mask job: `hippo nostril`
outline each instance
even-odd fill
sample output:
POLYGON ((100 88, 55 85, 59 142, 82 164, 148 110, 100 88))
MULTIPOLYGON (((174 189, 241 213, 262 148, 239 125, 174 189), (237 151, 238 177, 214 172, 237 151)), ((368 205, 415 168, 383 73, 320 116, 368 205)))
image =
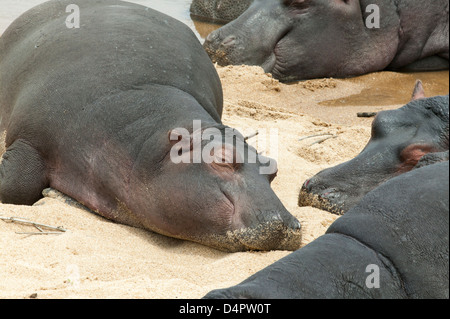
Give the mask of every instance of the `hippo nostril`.
POLYGON ((232 35, 227 37, 222 41, 221 45, 224 46, 230 46, 234 45, 236 41, 236 37, 232 35))
POLYGON ((311 178, 305 181, 303 185, 303 189, 307 191, 308 192, 312 192, 315 184, 316 184, 314 176, 313 178, 311 178))
POLYGON ((295 231, 301 230, 301 223, 297 220, 293 220, 293 222, 289 225, 290 229, 294 230, 295 231))
POLYGON ((306 180, 303 186, 306 190, 307 188, 310 183, 311 179, 307 179, 309 180, 306 180))
POLYGON ((338 198, 339 196, 339 194, 336 189, 327 189, 323 191, 322 192, 319 196, 320 198, 328 200, 333 200, 338 198))
POLYGON ((213 33, 207 34, 209 35, 205 38, 206 42, 213 42, 217 37, 216 33, 215 32, 211 32, 213 33))

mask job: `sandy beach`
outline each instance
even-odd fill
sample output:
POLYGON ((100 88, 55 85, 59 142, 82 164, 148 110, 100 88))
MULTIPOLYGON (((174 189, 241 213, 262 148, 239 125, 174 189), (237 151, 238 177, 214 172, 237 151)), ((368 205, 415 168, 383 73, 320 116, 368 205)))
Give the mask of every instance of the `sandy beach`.
MULTIPOLYGON (((72 207, 56 199, 44 198, 33 206, 0 205, 0 216, 25 218, 38 223, 64 227, 68 231, 59 235, 23 235, 16 232, 35 232, 35 228, 0 220, 0 298, 144 298, 191 299, 200 298, 213 289, 233 286, 289 253, 285 251, 225 253, 197 244, 170 238, 146 231, 114 223, 81 209, 72 207)), ((278 129, 278 176, 273 183, 273 188, 285 206, 302 224, 302 247, 322 235, 337 216, 314 208, 297 206, 298 193, 304 181, 321 170, 351 159, 363 149, 370 137, 372 119, 358 118, 355 113, 363 111, 371 112, 397 108, 408 102, 416 79, 422 79, 427 95, 448 94, 448 71, 418 74, 405 74, 389 72, 380 72, 353 79, 320 79, 288 84, 280 83, 258 67, 242 66, 216 67, 223 84, 225 106, 223 117, 224 124, 240 129, 243 134, 273 129, 278 129), (331 134, 336 137, 316 144, 319 138, 298 139, 318 134, 331 134)), ((256 146, 260 152, 266 150, 256 146)))

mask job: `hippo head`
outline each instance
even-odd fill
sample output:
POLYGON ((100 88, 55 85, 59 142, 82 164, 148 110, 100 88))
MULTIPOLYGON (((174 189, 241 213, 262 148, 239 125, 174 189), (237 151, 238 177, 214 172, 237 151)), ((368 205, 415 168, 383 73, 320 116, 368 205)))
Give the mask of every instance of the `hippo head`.
POLYGON ((337 166, 322 171, 304 183, 300 192, 299 201, 299 206, 312 206, 338 214, 342 214, 355 205, 369 192, 385 181, 410 170, 440 161, 448 160, 449 140, 449 103, 448 96, 439 96, 431 98, 424 98, 423 87, 419 80, 414 91, 413 99, 410 103, 399 109, 380 112, 373 121, 371 139, 361 153, 353 159, 337 166))
POLYGON ((266 73, 272 73, 273 77, 285 82, 315 78, 330 77, 345 77, 359 75, 386 68, 394 58, 398 47, 399 18, 393 1, 382 1, 383 9, 382 13, 383 21, 382 30, 372 23, 371 14, 378 13, 372 10, 373 1, 369 0, 256 0, 239 18, 211 33, 206 39, 204 47, 213 61, 220 65, 241 64, 262 66, 266 73))
POLYGON ((275 161, 257 154, 256 150, 245 142, 243 136, 235 130, 218 124, 212 127, 191 130, 180 128, 170 129, 167 141, 171 145, 165 157, 160 163, 158 170, 148 182, 144 182, 152 197, 147 206, 147 211, 160 212, 146 219, 150 222, 147 227, 168 236, 198 242, 217 249, 232 252, 248 250, 295 250, 299 248, 301 237, 300 224, 296 218, 289 213, 269 185, 278 173, 275 161))

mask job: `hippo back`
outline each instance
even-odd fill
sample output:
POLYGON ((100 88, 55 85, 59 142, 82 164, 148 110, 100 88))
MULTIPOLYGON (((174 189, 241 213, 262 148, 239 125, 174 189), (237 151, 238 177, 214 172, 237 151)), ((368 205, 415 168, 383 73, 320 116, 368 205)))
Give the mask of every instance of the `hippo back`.
POLYGON ((449 166, 448 161, 414 170, 388 181, 364 197, 363 201, 333 223, 325 234, 312 242, 253 275, 237 285, 229 288, 213 290, 204 298, 300 298, 304 299, 317 298, 374 298, 378 299, 437 298, 449 298, 449 166))
POLYGON ((449 258, 449 162, 443 162, 418 169, 391 180, 383 184, 378 188, 365 196, 363 201, 338 220, 328 229, 327 234, 342 234, 356 239, 392 262, 401 279, 403 288, 408 296, 413 298, 448 297, 449 267, 449 258))
MULTIPOLYGON (((117 92, 131 90, 150 84, 158 84, 176 88, 193 96, 215 120, 220 121, 222 110, 222 90, 219 78, 214 68, 193 32, 182 23, 170 17, 146 7, 116 0, 65 0, 47 2, 25 13, 14 22, 0 38, 0 130, 8 129, 12 117, 23 119, 29 113, 32 118, 37 116, 30 107, 39 104, 38 112, 42 113, 60 106, 70 97, 70 110, 64 111, 78 113, 82 107, 102 97, 117 92), (68 5, 75 3, 80 9, 80 28, 67 28, 66 21, 71 12, 65 12, 68 5), (166 41, 155 41, 164 36, 166 41)), ((14 127, 19 126, 16 120, 14 127)))

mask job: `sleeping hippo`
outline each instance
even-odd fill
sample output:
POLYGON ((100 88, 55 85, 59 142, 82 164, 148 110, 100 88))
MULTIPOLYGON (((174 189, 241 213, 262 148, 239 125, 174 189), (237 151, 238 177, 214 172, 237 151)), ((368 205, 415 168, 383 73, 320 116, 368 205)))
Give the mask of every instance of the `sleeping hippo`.
POLYGON ((257 151, 244 143, 241 135, 221 123, 223 99, 221 83, 213 65, 192 31, 181 22, 146 7, 116 0, 64 0, 47 2, 32 9, 17 19, 0 38, 0 131, 6 130, 6 149, 0 165, 0 200, 4 203, 31 205, 39 199, 43 190, 50 187, 76 200, 102 216, 117 222, 154 231, 164 235, 196 242, 226 251, 287 249, 294 250, 300 246, 300 224, 286 209, 269 186, 276 173, 273 162, 260 156, 251 162, 246 158, 257 151), (210 161, 189 161, 197 149, 190 145, 211 146, 202 136, 207 131, 214 133, 215 146, 205 153, 210 161), (243 142, 245 154, 234 152, 234 140, 243 142), (79 11, 79 27, 75 26, 79 11), (271 165, 273 170, 262 170, 271 165))
POLYGON ((272 73, 273 77, 285 82, 326 77, 348 77, 362 75, 373 71, 407 69, 411 71, 419 71, 448 69, 449 63, 449 2, 445 0, 423 1, 413 0, 255 0, 248 10, 235 20, 213 32, 207 37, 204 46, 213 61, 220 65, 241 64, 261 66, 267 73, 272 73))
POLYGON ((412 102, 399 109, 380 112, 373 121, 371 139, 361 153, 350 161, 322 171, 304 183, 300 192, 299 201, 299 206, 313 206, 337 214, 343 214, 360 201, 363 196, 385 181, 398 175, 420 167, 443 161, 449 161, 449 96, 438 96, 426 99, 422 84, 419 80, 414 90, 412 102))
POLYGON ((221 23, 227 23, 235 19, 241 15, 251 4, 254 0, 193 0, 190 7, 191 16, 196 19, 201 20, 212 22, 221 23))
POLYGON ((346 214, 335 221, 324 235, 302 248, 260 271, 234 287, 212 291, 204 297, 211 298, 291 299, 296 298, 310 299, 341 298, 367 298, 398 299, 402 298, 449 299, 449 162, 444 162, 431 165, 409 172, 390 180, 365 196, 363 200, 346 214))

